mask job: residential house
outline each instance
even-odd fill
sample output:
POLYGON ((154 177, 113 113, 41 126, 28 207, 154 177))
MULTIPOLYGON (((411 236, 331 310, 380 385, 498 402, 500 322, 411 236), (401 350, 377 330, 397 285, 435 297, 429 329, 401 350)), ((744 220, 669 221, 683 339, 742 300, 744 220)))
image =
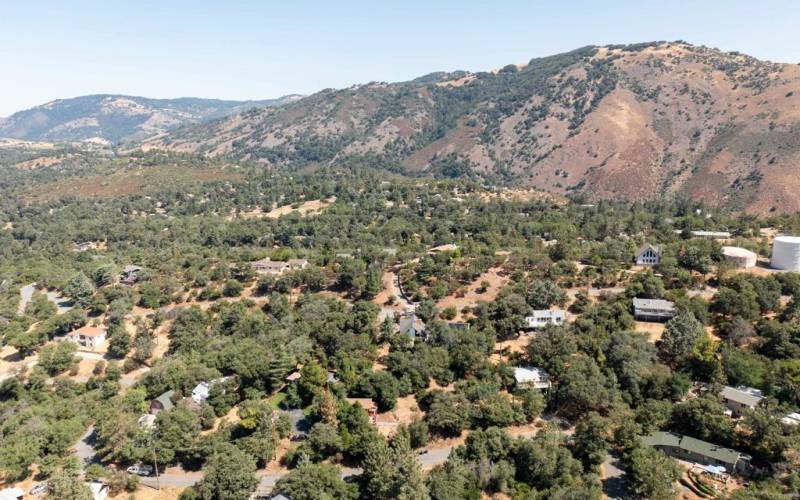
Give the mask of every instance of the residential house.
POLYGON ((734 417, 740 417, 745 414, 747 410, 751 410, 757 407, 764 398, 760 390, 743 386, 735 387, 725 386, 719 393, 724 405, 729 409, 734 417))
POLYGON ((714 231, 696 230, 691 231, 691 235, 695 237, 702 238, 722 240, 729 239, 731 238, 731 233, 726 231, 714 231))
POLYGON ((561 325, 564 323, 566 316, 564 310, 534 310, 531 314, 524 319, 528 328, 535 329, 543 328, 548 325, 561 325))
POLYGON ((96 248, 96 244, 94 242, 89 241, 85 242, 75 243, 73 246, 73 251, 78 252, 82 252, 94 249, 96 248))
POLYGON ((93 350, 99 348, 105 344, 107 336, 107 329, 102 326, 91 326, 87 325, 70 332, 65 335, 63 339, 64 340, 73 342, 82 347, 93 350))
POLYGON ((273 261, 267 258, 253 262, 252 265, 256 272, 262 274, 275 274, 273 275, 281 274, 289 269, 289 264, 284 261, 273 261))
POLYGON ((367 411, 369 418, 370 424, 377 425, 377 418, 378 410, 377 406, 372 399, 368 398, 346 398, 346 400, 349 404, 353 405, 357 404, 367 411))
POLYGON ((296 370, 291 373, 285 378, 285 382, 288 384, 293 384, 297 382, 301 377, 301 373, 296 370))
POLYGON ((737 451, 690 437, 668 432, 656 432, 642 439, 643 444, 652 446, 668 455, 678 459, 697 463, 705 465, 722 466, 730 473, 743 473, 749 469, 751 457, 737 451))
POLYGON ((659 245, 655 246, 650 244, 645 244, 637 250, 635 261, 637 265, 644 266, 656 266, 660 264, 662 252, 662 247, 659 245))
POLYGON ((424 323, 413 313, 402 315, 399 321, 399 332, 403 335, 407 335, 413 342, 416 338, 424 333, 424 323))
POLYGON ((666 300, 658 299, 651 299, 633 298, 634 318, 641 321, 652 321, 657 322, 666 321, 672 318, 675 314, 675 308, 674 303, 666 300))
POLYGON ((227 381, 231 379, 231 377, 222 377, 209 381, 202 381, 193 389, 191 397, 196 404, 201 405, 207 400, 210 394, 210 390, 216 385, 227 381))
POLYGON ((534 367, 513 367, 514 375, 516 383, 518 387, 527 387, 545 390, 550 388, 551 386, 550 378, 547 372, 540 368, 534 367))
POLYGON ((149 409, 150 414, 155 415, 161 411, 171 410, 174 406, 174 404, 172 401, 175 391, 173 390, 169 390, 159 396, 151 401, 149 409))
POLYGON ((132 265, 126 265, 123 269, 120 275, 120 282, 124 284, 133 284, 139 281, 142 268, 138 266, 132 265))

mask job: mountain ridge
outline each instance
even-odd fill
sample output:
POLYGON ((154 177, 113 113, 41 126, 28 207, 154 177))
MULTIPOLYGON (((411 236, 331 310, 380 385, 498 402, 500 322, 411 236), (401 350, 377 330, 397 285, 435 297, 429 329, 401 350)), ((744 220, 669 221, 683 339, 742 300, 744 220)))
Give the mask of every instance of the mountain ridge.
POLYGON ((709 204, 760 213, 800 210, 798 163, 800 159, 800 68, 796 65, 766 62, 737 52, 725 52, 680 41, 586 47, 489 72, 438 72, 400 83, 373 82, 341 89, 327 89, 280 108, 251 110, 198 125, 183 126, 143 143, 143 149, 161 149, 246 159, 285 169, 323 168, 339 163, 369 165, 414 175, 475 176, 493 182, 535 187, 562 194, 581 194, 590 199, 648 200, 667 195, 702 199, 709 204))
POLYGON ((120 94, 93 94, 54 100, 13 114, 0 120, 0 137, 24 140, 60 142, 90 142, 113 143, 139 141, 179 126, 199 123, 206 120, 222 117, 256 107, 281 106, 303 96, 292 94, 275 99, 244 101, 184 97, 169 99, 160 99, 120 94))

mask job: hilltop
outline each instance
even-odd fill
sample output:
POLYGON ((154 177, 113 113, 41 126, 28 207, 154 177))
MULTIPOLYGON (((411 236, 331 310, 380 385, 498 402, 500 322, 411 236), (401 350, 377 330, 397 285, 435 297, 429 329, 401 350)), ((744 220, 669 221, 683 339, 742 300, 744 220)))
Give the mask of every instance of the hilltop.
POLYGON ((367 83, 340 90, 326 90, 282 107, 253 109, 206 123, 182 127, 145 141, 143 147, 259 161, 270 166, 293 170, 321 169, 336 164, 353 164, 384 168, 406 174, 448 177, 469 176, 490 183, 539 188, 561 194, 583 194, 587 199, 646 200, 666 195, 690 197, 714 205, 757 213, 800 211, 800 180, 796 166, 800 149, 800 66, 761 61, 750 56, 677 42, 656 42, 629 46, 588 47, 488 72, 434 73, 405 83, 367 83))
POLYGON ((134 96, 101 94, 57 100, 16 113, 6 119, 0 119, 0 137, 32 141, 69 142, 92 142, 102 144, 137 141, 182 125, 194 124, 210 119, 219 118, 253 108, 279 106, 300 98, 295 94, 276 99, 257 101, 235 101, 197 98, 155 99, 134 96))

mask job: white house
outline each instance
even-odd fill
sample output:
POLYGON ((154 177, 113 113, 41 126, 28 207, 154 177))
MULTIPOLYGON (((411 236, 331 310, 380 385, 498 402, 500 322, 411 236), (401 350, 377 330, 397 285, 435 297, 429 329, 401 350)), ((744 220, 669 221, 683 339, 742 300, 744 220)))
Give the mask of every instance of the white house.
POLYGON ((199 405, 203 404, 208 398, 210 393, 211 388, 220 383, 222 383, 230 379, 232 377, 222 377, 214 380, 201 382, 193 389, 191 397, 194 402, 199 405))
POLYGON ((660 245, 656 246, 649 244, 645 244, 637 251, 635 259, 637 265, 650 266, 655 266, 660 264, 662 249, 660 245))
POLYGON ((747 410, 751 410, 757 407, 764 398, 761 391, 757 389, 743 386, 735 387, 726 386, 718 393, 722 399, 723 403, 731 412, 733 417, 741 417, 747 410))
POLYGON ((537 389, 549 389, 551 386, 549 375, 543 369, 535 367, 514 367, 514 375, 517 386, 522 387, 531 387, 537 389))
POLYGON ((64 336, 64 340, 73 342, 82 347, 93 350, 102 346, 106 343, 107 332, 106 328, 101 326, 89 326, 87 325, 72 331, 68 333, 64 336))
POLYGON ((642 321, 667 321, 675 315, 675 310, 674 303, 666 300, 658 299, 651 299, 633 298, 634 318, 642 321))
POLYGON ((560 310, 534 310, 531 315, 527 316, 525 320, 527 327, 533 329, 537 329, 542 328, 548 325, 562 325, 564 322, 566 317, 564 311, 560 310))

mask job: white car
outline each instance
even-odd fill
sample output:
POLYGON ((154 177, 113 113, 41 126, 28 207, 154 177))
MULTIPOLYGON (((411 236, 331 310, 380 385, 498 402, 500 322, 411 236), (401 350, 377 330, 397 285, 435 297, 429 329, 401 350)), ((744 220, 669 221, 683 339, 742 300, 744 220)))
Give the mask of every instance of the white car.
POLYGON ((34 496, 36 496, 42 494, 46 492, 48 488, 48 484, 45 482, 44 482, 36 484, 29 492, 29 495, 34 496))
POLYGON ((142 476, 148 476, 152 475, 153 471, 153 467, 151 465, 143 464, 137 464, 127 468, 126 471, 127 473, 142 476))

